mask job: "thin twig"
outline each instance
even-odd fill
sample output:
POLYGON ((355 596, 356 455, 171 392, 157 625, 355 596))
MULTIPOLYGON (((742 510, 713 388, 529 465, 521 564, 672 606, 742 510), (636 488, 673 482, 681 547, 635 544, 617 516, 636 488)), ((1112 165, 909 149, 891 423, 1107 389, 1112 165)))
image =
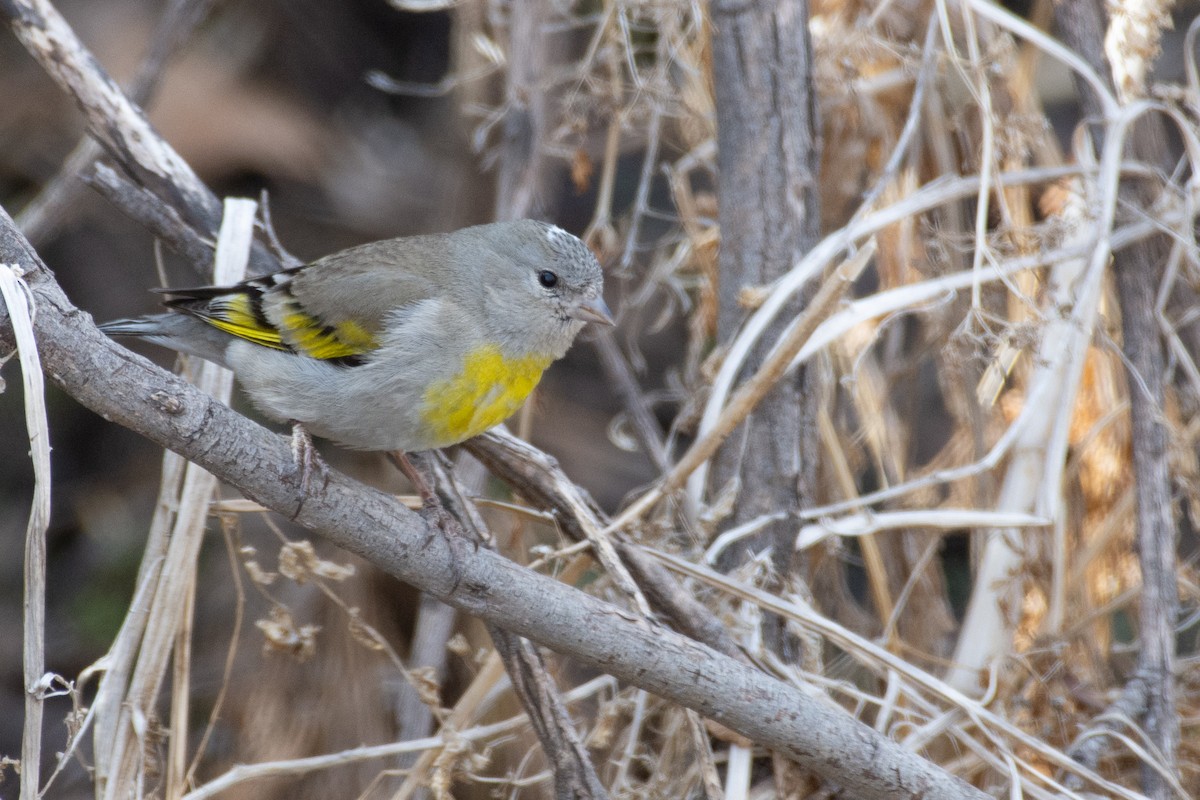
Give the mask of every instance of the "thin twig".
MULTIPOLYGON (((537 506, 556 511, 556 521, 570 537, 578 541, 591 541, 587 530, 595 528, 595 536, 605 536, 600 532, 608 522, 601 512, 567 479, 553 459, 527 443, 499 429, 468 441, 465 446, 498 477, 507 482, 521 495, 537 506)), ((622 560, 636 576, 638 585, 645 593, 653 608, 666 616, 677 629, 727 655, 741 659, 746 658, 720 620, 653 560, 649 559, 621 533, 613 540, 622 560)))
POLYGON ((764 360, 758 371, 741 386, 731 399, 717 423, 705 436, 694 444, 658 484, 627 509, 607 527, 608 532, 624 529, 663 497, 680 489, 695 470, 710 459, 725 440, 745 419, 787 369, 792 360, 818 325, 832 313, 837 303, 874 254, 875 246, 873 239, 861 248, 855 256, 841 265, 822 286, 801 315, 782 336, 779 343, 764 360))
MULTIPOLYGON (((441 735, 371 746, 365 746, 335 753, 290 760, 239 765, 185 795, 181 800, 207 800, 220 794, 237 785, 273 777, 299 777, 314 771, 334 768, 367 760, 386 758, 409 753, 428 753, 459 740, 471 742, 486 742, 519 729, 529 722, 523 714, 484 726, 463 727, 448 726, 441 735)), ((614 691, 617 687, 612 678, 602 675, 564 694, 564 699, 570 703, 576 703, 589 698, 602 691, 614 691)))
POLYGON ((639 386, 637 380, 612 331, 606 329, 594 332, 591 340, 607 377, 621 399, 633 432, 644 452, 658 471, 664 472, 669 469, 670 463, 659 425, 653 415, 644 393, 639 386))

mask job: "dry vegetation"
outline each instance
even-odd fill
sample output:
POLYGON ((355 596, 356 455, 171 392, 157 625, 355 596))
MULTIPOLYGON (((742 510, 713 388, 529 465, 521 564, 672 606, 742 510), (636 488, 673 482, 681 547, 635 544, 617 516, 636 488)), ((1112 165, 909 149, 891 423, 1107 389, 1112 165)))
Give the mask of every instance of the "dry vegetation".
MULTIPOLYGON (((721 229, 713 62, 706 6, 677 0, 610 0, 582 5, 526 0, 506 6, 471 1, 453 7, 452 76, 437 87, 370 74, 372 87, 406 96, 445 92, 447 112, 497 178, 495 217, 553 214, 560 175, 588 205, 582 232, 607 268, 618 332, 584 345, 621 408, 608 419, 608 443, 549 434, 536 404, 512 426, 568 450, 565 473, 605 497, 630 492, 610 520, 583 497, 548 508, 459 458, 458 476, 504 555, 637 613, 664 613, 622 564, 626 551, 599 548, 595 538, 613 539, 666 567, 760 669, 826 697, 892 739, 995 797, 1200 797, 1200 593, 1194 524, 1200 517, 1198 309, 1200 258, 1194 239, 1200 93, 1191 38, 1152 74, 1169 16, 1116 14, 1109 34, 1119 90, 1062 41, 1048 37, 1051 5, 1037 2, 1024 20, 984 2, 814 2, 810 24, 821 125, 820 240, 773 284, 739 288, 744 321, 732 339, 720 342, 721 229), (746 484, 773 479, 748 465, 737 480, 715 478, 714 448, 739 448, 742 421, 786 371, 804 364, 819 467, 811 504, 745 520, 735 513, 746 484), (1144 593, 1131 396, 1141 391, 1146 417, 1165 428, 1166 528, 1152 531, 1174 569, 1154 573, 1157 595, 1144 593), (1153 336, 1162 339, 1162 374, 1130 377, 1124 295, 1112 261, 1152 237, 1162 244, 1153 274, 1153 336), (1073 76, 1091 84, 1104 115, 1079 127, 1067 85, 1073 76), (1152 124, 1166 128, 1175 153, 1165 162, 1124 146, 1152 124), (1174 687, 1148 663, 1148 624, 1175 647, 1174 687), (755 533, 784 519, 797 557, 775 559, 755 533), (767 334, 782 342, 763 365, 746 360, 767 334), (773 318, 800 291, 810 302, 792 321, 773 318), (595 539, 581 547, 564 518, 595 539), (763 632, 782 619, 785 645, 763 632), (1169 708, 1171 718, 1146 720, 1146 708, 1169 708), (727 551, 756 541, 731 565, 727 551)), ((165 797, 552 797, 551 770, 487 633, 429 600, 396 614, 397 587, 342 553, 314 545, 247 501, 210 499, 215 484, 170 455, 138 585, 166 560, 148 621, 131 616, 109 654, 128 670, 98 690, 99 666, 70 676, 70 754, 60 757, 46 796, 85 796, 90 779, 165 797), (196 565, 204 529, 223 539, 225 552, 196 565)), ((601 782, 612 797, 828 798, 836 787, 690 710, 543 652, 601 782)), ((563 384, 568 392, 594 392, 595 383, 563 384)), ((0 793, 16 797, 16 777, 0 793)))

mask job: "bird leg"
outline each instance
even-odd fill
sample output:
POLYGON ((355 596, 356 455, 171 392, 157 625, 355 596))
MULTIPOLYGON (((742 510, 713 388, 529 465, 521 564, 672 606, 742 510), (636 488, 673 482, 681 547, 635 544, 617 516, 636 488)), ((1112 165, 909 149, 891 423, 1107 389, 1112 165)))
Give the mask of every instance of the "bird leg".
POLYGON ((328 484, 329 476, 329 469, 317 450, 309 433, 300 422, 292 421, 292 431, 291 446, 295 468, 299 475, 301 494, 307 496, 311 483, 311 478, 314 471, 320 474, 324 486, 328 484))
POLYGON ((439 507, 440 502, 435 494, 429 486, 424 477, 408 457, 404 451, 397 450, 386 453, 388 457, 413 485, 415 491, 420 495, 423 505, 428 508, 439 507))
MULTIPOLYGON (((463 536, 461 525, 449 512, 427 482, 424 475, 409 458, 405 451, 388 451, 387 456, 393 463, 409 480, 422 499, 423 509, 431 512, 435 525, 448 535, 452 542, 463 536)), ((418 457, 425 457, 423 453, 418 457)))
MULTIPOLYGON (((448 502, 457 509, 454 514, 431 489, 424 475, 402 450, 388 451, 387 456, 400 471, 407 477, 421 497, 423 505, 422 516, 431 516, 433 525, 441 531, 448 546, 455 557, 452 563, 454 578, 452 585, 452 591, 457 589, 462 577, 460 563, 466 556, 463 548, 469 541, 478 549, 480 539, 469 537, 463 523, 455 514, 459 509, 454 505, 453 490, 448 493, 448 502)), ((435 459, 432 463, 424 462, 431 475, 437 478, 436 453, 420 453, 416 455, 420 461, 426 458, 435 459)))

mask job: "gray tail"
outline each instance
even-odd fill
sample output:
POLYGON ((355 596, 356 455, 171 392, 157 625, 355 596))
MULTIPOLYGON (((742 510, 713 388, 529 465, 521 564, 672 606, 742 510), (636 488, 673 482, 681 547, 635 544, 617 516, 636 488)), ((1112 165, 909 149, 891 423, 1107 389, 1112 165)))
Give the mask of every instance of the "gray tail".
POLYGON ((137 337, 161 346, 184 353, 197 356, 221 365, 225 365, 225 351, 232 337, 196 318, 178 313, 166 313, 133 318, 125 318, 103 323, 97 327, 108 336, 137 337))
POLYGON ((101 323, 97 326, 100 331, 110 336, 152 336, 163 333, 162 326, 157 323, 157 317, 167 315, 157 315, 134 318, 124 318, 101 323))

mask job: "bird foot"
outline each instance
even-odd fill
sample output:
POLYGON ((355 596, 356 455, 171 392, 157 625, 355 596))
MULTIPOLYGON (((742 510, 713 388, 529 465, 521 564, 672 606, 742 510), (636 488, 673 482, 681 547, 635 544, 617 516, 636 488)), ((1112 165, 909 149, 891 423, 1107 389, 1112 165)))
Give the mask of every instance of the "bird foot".
POLYGON ((405 475, 421 498, 424 508, 438 508, 442 505, 422 474, 403 451, 397 450, 388 452, 388 459, 405 475))
POLYGON ((329 475, 329 469, 314 444, 311 436, 301 423, 295 421, 292 426, 292 434, 291 443, 295 472, 299 477, 301 495, 307 495, 311 486, 313 473, 317 473, 322 478, 322 486, 328 485, 329 475))
POLYGON ((465 547, 469 543, 477 550, 479 546, 479 540, 468 536, 461 521, 452 514, 443 504, 440 498, 433 492, 421 471, 417 468, 403 451, 390 451, 387 455, 392 462, 410 481, 422 499, 422 516, 432 523, 433 527, 441 531, 448 546, 454 556, 452 569, 454 573, 451 592, 455 592, 462 578, 461 562, 467 557, 465 547))
POLYGON ((446 509, 434 491, 430 487, 423 474, 413 463, 403 451, 389 451, 388 457, 413 485, 414 489, 421 498, 423 511, 428 513, 437 527, 453 538, 462 535, 459 524, 446 509))

